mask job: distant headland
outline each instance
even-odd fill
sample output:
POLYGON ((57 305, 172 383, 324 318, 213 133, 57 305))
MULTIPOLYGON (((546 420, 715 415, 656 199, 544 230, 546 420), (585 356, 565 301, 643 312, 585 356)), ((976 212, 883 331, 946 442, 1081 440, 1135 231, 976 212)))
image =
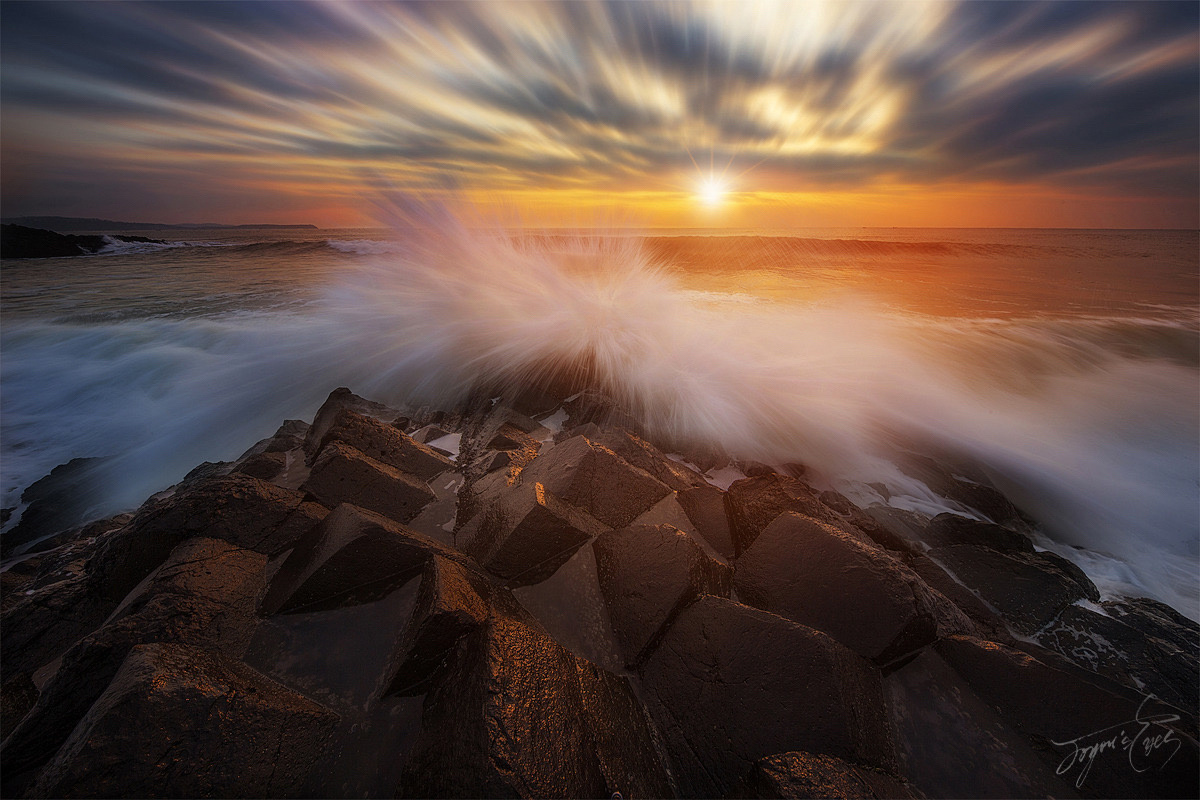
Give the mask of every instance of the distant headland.
POLYGON ((317 229, 317 226, 310 224, 253 224, 231 225, 212 223, 182 223, 176 224, 118 221, 95 218, 82 218, 58 216, 25 216, 21 217, 3 218, 2 222, 58 232, 71 231, 109 231, 142 230, 197 229, 240 229, 255 228, 278 229, 317 229))

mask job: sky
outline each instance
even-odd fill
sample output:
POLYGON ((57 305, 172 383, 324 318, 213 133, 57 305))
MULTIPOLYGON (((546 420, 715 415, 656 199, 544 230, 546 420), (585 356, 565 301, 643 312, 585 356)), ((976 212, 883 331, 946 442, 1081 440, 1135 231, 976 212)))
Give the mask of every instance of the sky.
POLYGON ((336 227, 374 224, 373 203, 384 191, 452 193, 536 225, 632 224, 675 227, 1200 227, 1200 2, 965 2, 910 0, 875 2, 723 2, 210 3, 0 2, 0 214, 61 215, 158 222, 305 223, 336 227))

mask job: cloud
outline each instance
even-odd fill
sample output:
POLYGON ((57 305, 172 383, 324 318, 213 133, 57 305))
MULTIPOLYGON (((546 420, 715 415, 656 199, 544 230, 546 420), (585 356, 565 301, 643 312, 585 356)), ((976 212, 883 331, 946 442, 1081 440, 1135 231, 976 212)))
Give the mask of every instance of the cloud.
POLYGON ((1186 2, 938 2, 920 3, 228 3, 5 3, 3 13, 4 159, 51 163, 56 150, 127 176, 146 164, 158 175, 170 159, 205 160, 229 169, 240 159, 288 181, 381 171, 399 182, 432 183, 448 171, 481 188, 561 185, 662 190, 709 162, 811 187, 850 188, 889 180, 917 185, 951 181, 1034 182, 1172 197, 1194 196, 1197 181, 1200 6, 1186 2))

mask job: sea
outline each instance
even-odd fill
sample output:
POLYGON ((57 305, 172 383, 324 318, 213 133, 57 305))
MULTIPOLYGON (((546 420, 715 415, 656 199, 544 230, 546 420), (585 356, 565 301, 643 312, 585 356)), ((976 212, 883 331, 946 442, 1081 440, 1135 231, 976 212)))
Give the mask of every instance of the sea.
POLYGON ((901 468, 911 453, 929 455, 987 477, 1039 523, 1036 544, 1078 562, 1107 597, 1150 596, 1200 619, 1200 234, 1193 230, 1120 230, 859 228, 770 230, 514 229, 426 201, 392 216, 389 227, 354 229, 201 229, 131 232, 167 241, 163 244, 112 242, 96 255, 0 262, 0 485, 3 507, 19 507, 21 490, 60 464, 79 457, 103 457, 108 492, 96 515, 132 509, 203 461, 230 460, 289 418, 310 420, 328 392, 340 385, 384 403, 452 405, 479 385, 521 384, 579 363, 663 441, 718 446, 737 457, 773 464, 803 463, 815 485, 837 489, 861 505, 879 503, 928 514, 962 510, 901 468))

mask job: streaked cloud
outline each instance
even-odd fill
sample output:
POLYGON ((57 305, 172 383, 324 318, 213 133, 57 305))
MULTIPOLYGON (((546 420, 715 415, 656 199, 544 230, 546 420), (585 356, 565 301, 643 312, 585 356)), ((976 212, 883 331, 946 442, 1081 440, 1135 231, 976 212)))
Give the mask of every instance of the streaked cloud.
MULTIPOLYGON (((160 196, 173 178, 200 195, 268 198, 265 190, 302 192, 330 206, 358 195, 363 181, 382 179, 400 187, 427 188, 453 178, 467 188, 495 193, 549 191, 688 193, 697 173, 726 170, 741 192, 848 192, 898 186, 1032 185, 1109 198, 1158 198, 1181 220, 1197 217, 1200 6, 1192 2, 787 2, 602 3, 6 3, 2 6, 4 213, 50 213, 68 197, 99 215, 105 201, 136 210, 138 186, 160 196), (90 193, 76 178, 95 179, 90 193)), ((140 216, 171 208, 157 201, 140 216)))

